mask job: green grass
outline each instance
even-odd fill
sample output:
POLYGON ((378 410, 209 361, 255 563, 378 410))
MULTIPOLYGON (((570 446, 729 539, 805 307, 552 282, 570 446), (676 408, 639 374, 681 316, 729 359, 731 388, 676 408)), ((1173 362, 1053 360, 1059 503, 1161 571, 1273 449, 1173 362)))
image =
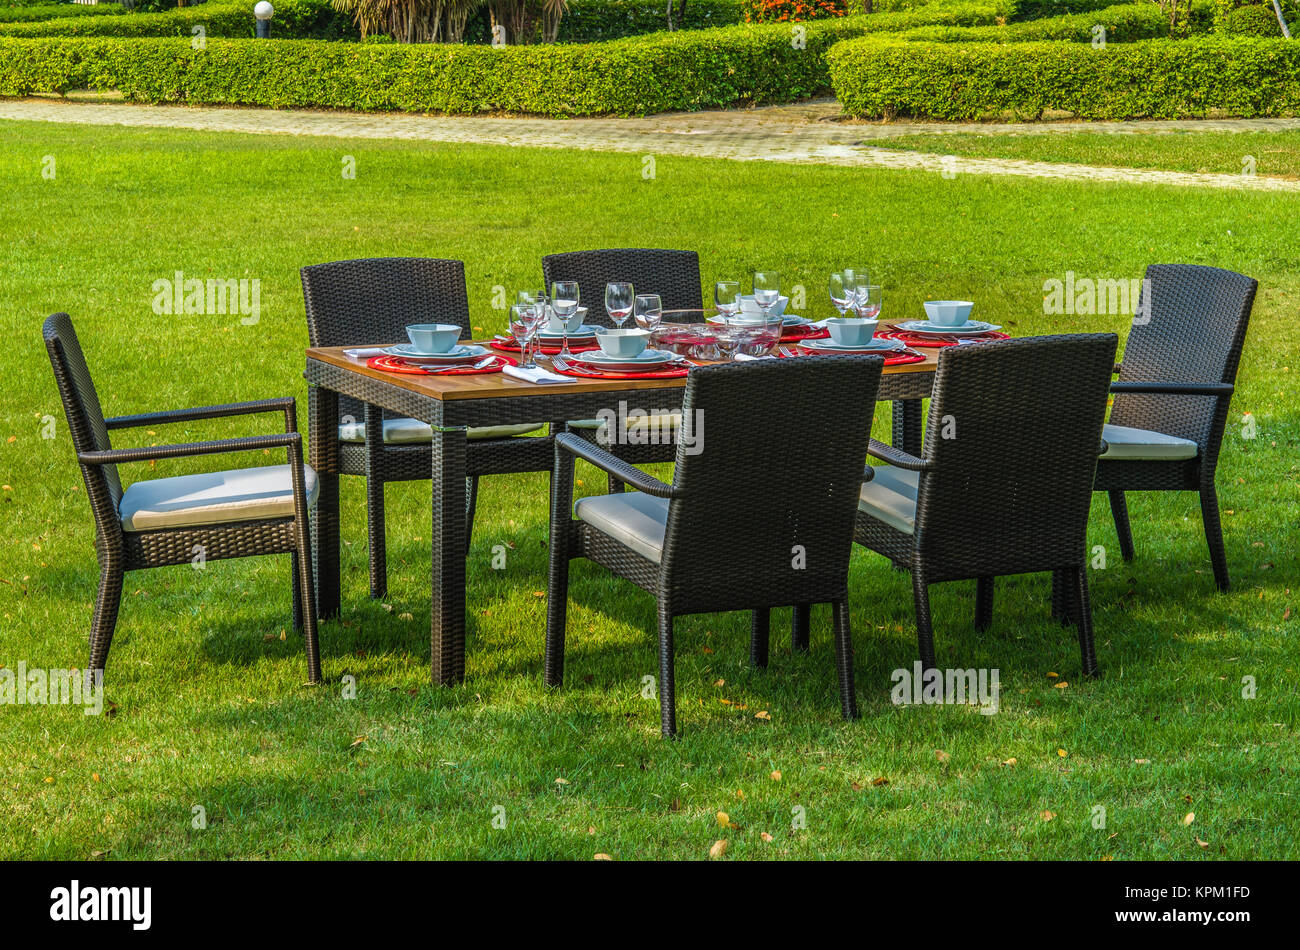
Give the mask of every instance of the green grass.
POLYGON ((907 135, 864 143, 890 149, 911 150, 968 157, 999 158, 1112 167, 1171 170, 1184 172, 1240 174, 1248 167, 1247 157, 1253 158, 1255 174, 1263 177, 1300 178, 1300 131, 1264 132, 1216 132, 1114 133, 1090 131, 1019 134, 988 134, 952 133, 907 135))
MULTIPOLYGON (((344 479, 343 619, 322 624, 326 685, 306 689, 302 641, 291 630, 287 558, 265 558, 130 574, 108 674, 111 718, 62 707, 0 707, 0 858, 533 857, 704 858, 717 838, 729 839, 728 858, 1296 858, 1296 620, 1297 386, 1300 217, 1295 197, 1188 190, 658 157, 655 180, 643 180, 641 156, 0 123, 1 222, 6 239, 0 298, 8 345, 0 350, 0 664, 81 666, 96 578, 91 521, 38 329, 49 311, 73 313, 110 415, 294 393, 305 417, 301 264, 391 253, 464 258, 475 324, 498 329, 492 288, 535 284, 543 252, 604 245, 696 247, 707 282, 775 263, 824 316, 826 271, 866 260, 884 283, 886 316, 916 315, 921 299, 970 296, 982 315, 1020 334, 1124 328, 1125 317, 1044 317, 1042 281, 1058 275, 1138 276, 1149 261, 1209 262, 1252 274, 1262 283, 1219 477, 1234 592, 1215 593, 1193 496, 1133 497, 1139 560, 1121 565, 1103 500, 1095 502, 1088 540, 1111 551, 1108 567, 1091 573, 1102 679, 1082 681, 1073 632, 1049 623, 1045 576, 1000 581, 994 630, 973 632, 973 583, 941 585, 933 595, 940 665, 1001 670, 1002 711, 987 717, 968 707, 893 707, 889 674, 917 657, 909 580, 873 554, 855 551, 851 582, 861 721, 839 721, 827 615, 815 611, 812 654, 793 657, 779 635, 767 673, 748 668, 746 615, 689 617, 678 625, 679 743, 659 739, 657 704, 638 695, 655 666, 651 600, 586 563, 573 570, 567 684, 557 692, 541 686, 546 476, 485 478, 468 572, 468 677, 460 688, 428 685, 429 523, 427 484, 389 488, 390 610, 367 599, 361 481, 344 479), (243 327, 234 316, 155 316, 150 284, 180 268, 189 275, 261 279, 262 321, 243 327), (496 544, 511 547, 506 571, 489 568, 496 544), (1260 437, 1242 439, 1238 419, 1251 411, 1260 437), (1242 676, 1257 678, 1258 698, 1242 700, 1242 676), (357 179, 341 178, 342 156, 356 156, 357 179), (57 418, 57 439, 40 438, 44 415, 57 418), (343 677, 356 677, 357 699, 342 699, 343 677), (191 828, 194 805, 206 809, 207 829, 191 828), (57 177, 41 178, 43 157, 55 156, 57 177), (1106 829, 1092 827, 1095 805, 1107 809, 1106 829), (721 831, 719 810, 741 827, 721 831)), ((271 418, 123 434, 119 446, 270 430, 271 418)), ((211 460, 131 467, 127 480, 222 466, 211 460)), ((766 488, 798 491, 800 472, 761 473, 766 488)), ((579 467, 585 493, 601 490, 593 468, 579 467)))

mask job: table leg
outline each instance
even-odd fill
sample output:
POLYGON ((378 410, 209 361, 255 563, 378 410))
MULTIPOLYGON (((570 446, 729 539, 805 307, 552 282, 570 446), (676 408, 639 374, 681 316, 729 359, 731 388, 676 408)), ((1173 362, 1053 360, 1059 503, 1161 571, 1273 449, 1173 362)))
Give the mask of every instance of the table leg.
POLYGON ((914 456, 920 457, 922 452, 922 415, 923 401, 919 399, 902 399, 892 401, 892 445, 914 456))
POLYGON ((317 474, 319 489, 314 515, 311 519, 313 569, 318 617, 325 618, 338 615, 340 608, 340 566, 338 441, 338 397, 336 393, 312 385, 309 389, 309 463, 317 474))
POLYGON ((431 678, 434 685, 447 685, 462 682, 464 677, 466 512, 466 429, 454 429, 440 432, 435 428, 432 440, 432 538, 431 659, 431 678))

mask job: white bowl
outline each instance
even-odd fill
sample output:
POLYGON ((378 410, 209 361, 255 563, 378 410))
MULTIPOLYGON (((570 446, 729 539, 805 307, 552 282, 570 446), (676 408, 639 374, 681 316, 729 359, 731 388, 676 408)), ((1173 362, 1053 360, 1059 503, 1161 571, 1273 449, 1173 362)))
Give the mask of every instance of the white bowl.
POLYGON ((942 327, 958 327, 964 325, 968 320, 973 307, 973 302, 967 301, 941 300, 943 301, 925 301, 923 305, 929 320, 932 324, 942 327))
POLYGON ((619 329, 598 328, 596 339, 602 351, 608 356, 625 359, 638 357, 646 348, 651 335, 649 331, 637 328, 619 329))
MULTIPOLYGON (((757 318, 761 315, 762 310, 755 300, 754 295, 740 295, 741 310, 743 314, 757 318)), ((789 301, 787 296, 779 296, 777 301, 771 309, 772 316, 778 316, 783 314, 789 301)))

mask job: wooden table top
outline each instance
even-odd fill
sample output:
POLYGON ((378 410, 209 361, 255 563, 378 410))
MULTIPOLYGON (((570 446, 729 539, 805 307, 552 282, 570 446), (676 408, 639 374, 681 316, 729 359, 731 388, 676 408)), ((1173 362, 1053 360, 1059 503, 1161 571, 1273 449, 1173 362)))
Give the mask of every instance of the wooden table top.
MULTIPOLYGON (((345 350, 364 349, 391 344, 373 344, 369 346, 315 347, 306 349, 306 358, 342 368, 432 398, 443 400, 525 397, 539 393, 564 394, 598 392, 604 390, 629 390, 678 388, 684 386, 687 377, 666 378, 601 380, 574 378, 571 383, 555 383, 537 384, 513 378, 502 373, 463 375, 429 375, 390 373, 368 367, 364 358, 351 358, 345 355, 345 350)), ((940 349, 916 350, 926 357, 925 361, 884 367, 884 375, 935 372, 940 349)), ((475 341, 487 346, 491 341, 475 341)), ((696 361, 703 365, 713 365, 706 361, 696 361)))

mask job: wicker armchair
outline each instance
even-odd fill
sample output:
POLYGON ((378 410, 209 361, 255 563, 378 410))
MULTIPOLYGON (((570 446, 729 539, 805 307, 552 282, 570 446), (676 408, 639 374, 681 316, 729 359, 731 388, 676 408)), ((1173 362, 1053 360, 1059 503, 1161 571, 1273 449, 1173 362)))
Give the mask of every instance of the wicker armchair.
MULTIPOLYGON (((613 281, 630 281, 638 292, 659 294, 665 310, 702 310, 702 298, 698 255, 695 251, 652 249, 602 249, 548 255, 542 260, 544 282, 548 288, 557 280, 577 281, 583 294, 582 302, 588 309, 586 323, 610 327, 616 326, 605 311, 604 296, 606 284, 613 281)), ((565 429, 596 443, 626 461, 638 464, 673 461, 675 455, 675 434, 654 444, 628 444, 620 442, 616 434, 605 431, 595 419, 569 421, 565 429)), ((669 427, 668 435, 675 432, 676 417, 665 419, 656 418, 654 424, 669 427)), ((622 490, 622 484, 611 476, 608 480, 610 492, 622 490)))
POLYGON ((1148 268, 1144 320, 1133 324, 1112 391, 1115 395, 1109 422, 1103 433, 1110 449, 1099 460, 1094 489, 1108 493, 1124 561, 1133 559, 1134 550, 1125 491, 1198 491, 1216 585, 1225 592, 1230 584, 1221 529, 1215 475, 1235 380, 1257 287, 1256 280, 1223 269, 1192 265, 1153 265, 1148 268))
POLYGON ((291 553, 294 627, 303 631, 310 683, 321 681, 308 516, 316 488, 316 473, 304 463, 293 398, 286 398, 110 418, 106 419, 70 317, 60 312, 45 320, 43 334, 94 517, 100 577, 90 632, 88 672, 104 671, 115 628, 126 571, 236 557, 291 553), (282 412, 286 426, 283 434, 127 449, 112 448, 109 430, 157 426, 171 423, 268 412, 282 412), (286 449, 289 464, 135 482, 124 490, 117 468, 120 463, 271 449, 286 449))
MULTIPOLYGON (((311 346, 357 346, 406 341, 406 326, 415 322, 440 322, 460 325, 470 336, 470 316, 462 261, 419 258, 385 258, 342 261, 302 267, 301 274, 311 346)), ((388 413, 345 396, 323 396, 313 391, 312 398, 338 398, 340 421, 337 460, 339 474, 366 477, 370 596, 381 599, 387 591, 384 485, 390 482, 431 479, 431 428, 418 420, 392 417, 388 413)), ((543 423, 469 429, 466 548, 471 539, 479 475, 548 471, 551 465, 551 447, 547 439, 516 437, 543 429, 543 423)))
POLYGON ((1075 612, 1084 674, 1097 672, 1086 573, 1086 528, 1117 337, 1111 334, 1042 337, 944 349, 939 358, 922 459, 872 440, 870 455, 889 463, 863 486, 854 540, 912 571, 920 655, 925 669, 936 665, 927 585, 950 580, 977 578, 976 627, 983 629, 992 622, 994 577, 1052 570, 1054 578, 1069 578, 1081 609, 1075 612))
POLYGON ((836 657, 843 717, 856 718, 847 582, 853 522, 869 437, 873 405, 883 362, 875 357, 825 357, 815 359, 724 364, 692 370, 683 396, 683 419, 705 451, 689 455, 679 443, 673 484, 666 484, 571 432, 556 436, 552 484, 545 683, 558 687, 563 674, 570 558, 587 557, 653 595, 658 601, 659 686, 662 734, 676 735, 673 618, 689 613, 755 610, 750 658, 761 667, 767 662, 767 610, 775 606, 828 602, 834 605, 836 657), (575 457, 591 463, 638 490, 572 500, 575 457), (778 482, 797 475, 798 491, 777 491, 778 482), (834 405, 852 407, 852 412, 827 412, 834 405), (784 433, 781 439, 766 438, 773 431, 784 433))

